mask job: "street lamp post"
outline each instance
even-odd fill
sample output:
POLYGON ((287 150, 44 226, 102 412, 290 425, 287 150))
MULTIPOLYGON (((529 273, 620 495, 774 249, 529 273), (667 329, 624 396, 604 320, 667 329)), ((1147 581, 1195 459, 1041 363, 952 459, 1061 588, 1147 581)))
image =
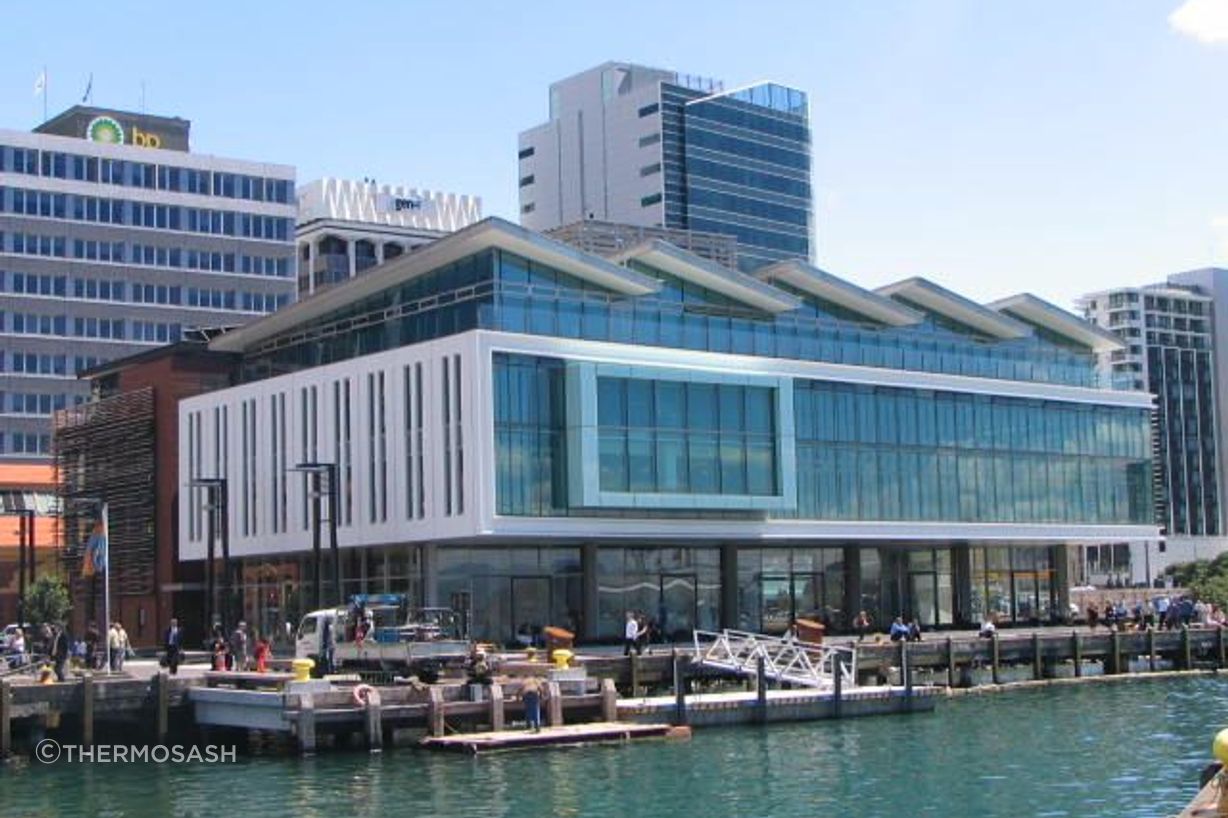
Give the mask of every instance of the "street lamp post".
POLYGON ((33 584, 35 578, 34 529, 34 509, 20 509, 16 513, 19 519, 19 528, 17 532, 19 536, 18 571, 19 584, 17 606, 18 627, 24 632, 26 628, 25 617, 25 599, 27 588, 33 584), (27 585, 27 570, 29 577, 27 585))
POLYGON ((314 587, 316 608, 323 608, 324 602, 322 572, 321 534, 322 516, 321 511, 322 481, 327 481, 329 537, 333 568, 334 591, 339 601, 341 594, 341 579, 340 560, 337 537, 337 522, 336 518, 338 505, 337 464, 328 462, 303 462, 292 467, 287 471, 300 472, 310 478, 312 505, 311 521, 312 529, 312 548, 315 571, 314 587))
POLYGON ((220 612, 223 623, 230 623, 230 598, 232 591, 232 583, 229 547, 228 495, 226 478, 195 478, 188 483, 191 488, 204 489, 206 493, 205 503, 207 548, 206 573, 206 632, 213 627, 215 618, 220 612), (222 604, 218 604, 218 584, 215 576, 216 550, 219 527, 221 538, 222 574, 221 588, 222 604))

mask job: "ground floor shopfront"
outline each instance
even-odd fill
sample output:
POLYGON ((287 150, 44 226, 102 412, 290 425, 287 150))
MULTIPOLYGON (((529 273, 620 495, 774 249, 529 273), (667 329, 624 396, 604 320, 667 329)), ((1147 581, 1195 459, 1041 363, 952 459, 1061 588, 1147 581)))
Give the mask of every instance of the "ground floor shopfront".
MULTIPOLYGON (((664 639, 688 639, 692 630, 727 627, 781 633, 794 618, 820 619, 833 632, 847 632, 857 612, 865 609, 878 628, 885 629, 894 617, 916 618, 925 629, 974 626, 993 613, 1001 623, 1035 624, 1062 620, 1067 609, 1069 546, 1017 544, 771 544, 584 544, 566 545, 412 545, 342 550, 340 589, 333 584, 332 557, 323 553, 322 597, 326 605, 360 592, 405 593, 417 604, 450 606, 465 613, 473 636, 512 645, 534 640, 546 624, 568 628, 590 642, 619 640, 626 611, 636 611, 655 622, 664 639)), ((315 565, 310 553, 271 559, 246 559, 238 566, 234 605, 255 629, 281 638, 305 611, 315 608, 315 565)))

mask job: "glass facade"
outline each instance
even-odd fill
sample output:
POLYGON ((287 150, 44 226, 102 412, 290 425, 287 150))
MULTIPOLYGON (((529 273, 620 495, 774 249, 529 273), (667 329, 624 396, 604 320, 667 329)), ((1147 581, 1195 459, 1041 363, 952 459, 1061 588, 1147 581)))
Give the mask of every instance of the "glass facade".
POLYGON ((683 493, 771 496, 777 493, 775 394, 772 388, 724 384, 600 377, 597 388, 601 490, 616 492, 683 493))
POLYGON ((738 550, 738 628, 755 632, 775 634, 784 633, 792 621, 801 618, 822 622, 830 630, 846 630, 853 618, 845 609, 846 572, 844 547, 817 548, 811 547, 773 548, 743 548, 738 550))
POLYGON ((681 547, 601 547, 598 556, 598 635, 614 640, 621 636, 627 610, 641 614, 654 625, 657 633, 668 640, 689 640, 693 629, 715 630, 720 626, 720 550, 715 548, 685 546, 681 547))
POLYGON ((1091 352, 1080 352, 1033 337, 989 342, 980 335, 954 330, 933 317, 915 326, 887 327, 850 320, 850 316, 812 299, 798 309, 777 314, 764 313, 640 263, 634 265, 662 282, 661 291, 632 299, 506 251, 488 250, 370 296, 261 344, 245 356, 243 378, 255 380, 479 328, 550 336, 1012 380, 1090 386, 1096 383, 1091 352))
POLYGON ((739 243, 739 266, 747 272, 784 258, 812 258, 813 224, 810 134, 806 94, 774 84, 762 84, 726 94, 713 95, 666 82, 661 90, 662 150, 664 173, 665 226, 734 235, 739 243))
POLYGON ((808 519, 887 520, 945 520, 971 522, 1143 524, 1152 521, 1149 419, 1144 410, 967 394, 798 380, 795 385, 798 491, 798 517, 808 519))

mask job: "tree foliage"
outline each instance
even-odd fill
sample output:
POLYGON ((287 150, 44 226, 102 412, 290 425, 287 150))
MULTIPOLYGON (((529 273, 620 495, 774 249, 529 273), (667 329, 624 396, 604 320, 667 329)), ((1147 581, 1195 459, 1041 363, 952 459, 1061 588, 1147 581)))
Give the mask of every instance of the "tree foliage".
POLYGON ((65 624, 72 607, 69 591, 62 581, 53 576, 41 576, 28 588, 25 597, 25 619, 32 623, 65 624))
POLYGON ((1172 575, 1176 584, 1188 588, 1196 598, 1214 604, 1222 609, 1228 609, 1228 553, 1224 553, 1211 560, 1200 560, 1169 566, 1165 572, 1172 575))

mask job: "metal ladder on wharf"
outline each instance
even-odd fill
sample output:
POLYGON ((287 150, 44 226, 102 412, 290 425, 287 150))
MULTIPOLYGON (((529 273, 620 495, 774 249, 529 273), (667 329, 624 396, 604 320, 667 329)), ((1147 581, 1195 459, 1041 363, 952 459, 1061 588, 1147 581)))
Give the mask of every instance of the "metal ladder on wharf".
POLYGON ((775 636, 726 629, 719 632, 695 630, 694 635, 695 661, 699 665, 747 676, 757 676, 759 663, 762 657, 766 677, 779 683, 822 689, 833 689, 837 673, 843 688, 850 688, 856 685, 856 649, 851 647, 821 645, 775 636))

